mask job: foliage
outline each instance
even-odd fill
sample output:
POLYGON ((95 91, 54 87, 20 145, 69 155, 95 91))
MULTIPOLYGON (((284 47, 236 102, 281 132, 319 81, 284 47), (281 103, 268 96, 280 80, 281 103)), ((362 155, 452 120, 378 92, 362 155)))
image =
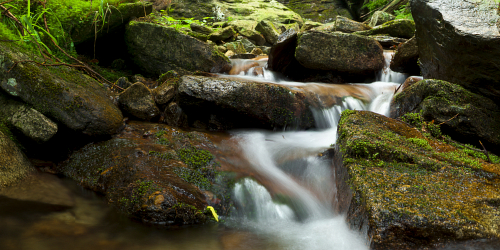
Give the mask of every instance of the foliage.
POLYGON ((380 8, 381 7, 385 6, 390 0, 372 0, 362 6, 368 8, 370 12, 374 11, 380 8))
POLYGON ((149 17, 153 22, 170 27, 174 28, 178 30, 185 28, 189 29, 191 23, 195 23, 203 26, 212 23, 214 18, 212 17, 204 17, 201 21, 193 18, 186 18, 176 19, 167 15, 163 9, 159 12, 150 14, 149 17))
POLYGON ((411 12, 410 7, 407 3, 406 5, 402 5, 399 10, 395 10, 394 12, 396 17, 396 19, 408 19, 413 20, 413 18, 411 12))

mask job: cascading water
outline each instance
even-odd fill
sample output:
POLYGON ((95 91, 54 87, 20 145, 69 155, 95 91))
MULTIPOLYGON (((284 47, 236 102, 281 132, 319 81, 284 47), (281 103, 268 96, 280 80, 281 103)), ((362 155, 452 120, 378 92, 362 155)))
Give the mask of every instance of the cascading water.
MULTIPOLYGON (((397 86, 405 80, 405 75, 393 72, 386 66, 379 76, 378 81, 371 84, 354 84, 348 85, 364 94, 364 100, 348 96, 342 99, 342 102, 327 109, 312 110, 318 131, 248 132, 237 132, 234 136, 238 138, 244 155, 258 175, 267 180, 267 189, 253 179, 246 178, 235 184, 234 195, 240 217, 233 219, 235 226, 249 230, 263 237, 271 238, 280 245, 272 249, 368 249, 369 243, 365 237, 348 229, 343 216, 336 214, 333 208, 335 203, 336 189, 330 161, 316 157, 336 142, 337 123, 341 112, 346 109, 367 110, 387 115, 390 101, 397 86)), ((240 73, 239 77, 270 81, 280 84, 304 86, 310 91, 321 90, 323 96, 325 91, 338 91, 343 89, 326 84, 312 83, 307 84, 280 80, 271 71, 264 70, 262 75, 255 76, 250 69, 245 73, 240 73)), ((386 61, 391 59, 391 53, 385 52, 386 61)))

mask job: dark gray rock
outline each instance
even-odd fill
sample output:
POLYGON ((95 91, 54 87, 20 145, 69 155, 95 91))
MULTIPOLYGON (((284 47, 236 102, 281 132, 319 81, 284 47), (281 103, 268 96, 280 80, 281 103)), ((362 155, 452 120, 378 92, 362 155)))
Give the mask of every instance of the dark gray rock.
POLYGON ((397 72, 406 73, 414 75, 420 75, 420 68, 418 64, 419 52, 416 39, 413 38, 402 44, 398 47, 391 62, 390 66, 391 70, 397 72))
POLYGON ((486 96, 499 103, 500 99, 500 35, 498 27, 498 3, 494 1, 464 1, 442 0, 414 0, 411 4, 411 8, 417 29, 416 36, 420 57, 420 66, 424 78, 439 79, 458 84, 473 92, 486 96))
POLYGON ((310 69, 327 70, 346 72, 354 74, 373 74, 383 68, 384 63, 383 50, 379 43, 371 38, 358 35, 336 32, 332 33, 314 32, 306 32, 298 36, 297 47, 295 53, 296 60, 305 67, 310 69))
POLYGON ((175 85, 173 84, 164 83, 159 86, 152 91, 155 101, 157 105, 162 105, 166 104, 172 100, 175 95, 175 85))
POLYGON ((389 49, 393 49, 394 46, 397 46, 408 41, 408 39, 395 37, 380 35, 377 35, 373 36, 369 36, 379 42, 383 47, 389 49))
POLYGON ((177 102, 172 102, 164 109, 165 118, 164 122, 169 125, 171 126, 180 127, 189 127, 188 121, 188 117, 187 116, 177 102))
POLYGON ((153 96, 150 90, 145 85, 140 82, 137 82, 128 88, 119 95, 119 103, 121 108, 127 113, 138 119, 149 121, 159 115, 159 110, 154 101, 153 96))
POLYGON ((117 86, 123 89, 125 89, 131 86, 132 84, 128 79, 127 77, 120 77, 115 83, 117 86))
POLYGON ((136 64, 146 72, 150 74, 159 75, 171 70, 177 70, 180 74, 194 71, 215 72, 228 71, 230 67, 229 60, 215 47, 190 36, 181 33, 172 28, 150 23, 132 21, 127 28, 126 35, 126 42, 130 53, 136 64))

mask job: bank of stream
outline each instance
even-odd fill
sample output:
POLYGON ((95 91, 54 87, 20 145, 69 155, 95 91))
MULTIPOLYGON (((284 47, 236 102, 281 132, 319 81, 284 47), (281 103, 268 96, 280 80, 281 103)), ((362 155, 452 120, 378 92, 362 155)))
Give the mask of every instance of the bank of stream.
MULTIPOLYGON (((111 208, 103 198, 78 186, 72 181, 46 174, 34 175, 45 183, 52 183, 56 189, 66 190, 64 195, 71 206, 60 205, 49 206, 34 202, 24 202, 12 199, 7 195, 1 195, 0 220, 2 227, 0 231, 0 241, 3 249, 205 249, 368 249, 369 241, 364 233, 349 230, 343 215, 338 213, 336 206, 336 188, 332 162, 327 152, 336 141, 337 125, 341 112, 346 109, 367 110, 387 115, 390 101, 396 89, 405 79, 405 75, 393 72, 387 67, 378 75, 378 81, 368 84, 351 84, 345 85, 289 82, 272 72, 265 70, 255 77, 252 70, 233 77, 272 82, 305 89, 315 93, 323 104, 328 102, 328 97, 339 92, 346 92, 340 103, 321 110, 313 110, 317 130, 295 131, 292 126, 276 132, 250 130, 230 132, 230 139, 222 140, 220 144, 230 141, 242 152, 241 158, 251 167, 257 178, 242 178, 234 185, 233 196, 235 208, 230 217, 223 217, 221 223, 211 223, 199 226, 168 228, 157 226, 147 226, 130 220, 111 208)), ((8 192, 29 195, 32 191, 13 186, 8 192)), ((391 53, 385 51, 386 61, 390 60, 391 53)), ((240 60, 234 63, 248 63, 240 60)))

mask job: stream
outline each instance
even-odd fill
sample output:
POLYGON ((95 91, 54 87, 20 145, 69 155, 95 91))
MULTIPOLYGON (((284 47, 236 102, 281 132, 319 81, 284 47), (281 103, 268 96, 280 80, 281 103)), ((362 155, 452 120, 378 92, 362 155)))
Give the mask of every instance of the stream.
MULTIPOLYGON (((231 217, 223 219, 223 223, 198 226, 166 228, 145 225, 129 220, 108 205, 104 198, 79 186, 71 180, 47 174, 39 174, 38 178, 45 183, 53 183, 56 189, 68 191, 58 196, 63 202, 71 200, 72 207, 68 209, 61 205, 42 205, 36 202, 20 202, 0 193, 0 249, 155 249, 250 249, 297 250, 301 249, 320 250, 368 249, 369 241, 364 234, 349 229, 344 216, 336 212, 336 192, 331 159, 317 156, 335 144, 337 125, 341 112, 346 109, 367 110, 387 115, 390 101, 396 88, 406 79, 406 75, 392 72, 387 67, 378 74, 377 81, 370 84, 351 84, 347 85, 291 82, 270 71, 263 70, 263 74, 255 76, 253 70, 234 76, 253 80, 278 83, 317 92, 318 98, 326 104, 329 96, 343 92, 342 102, 325 109, 313 111, 317 130, 295 131, 291 127, 280 131, 263 131, 257 130, 231 131, 231 140, 235 141, 254 172, 266 181, 258 182, 252 178, 243 178, 235 184, 233 197, 237 206, 231 217), (355 98, 349 93, 356 93, 355 98)), ((19 187, 9 191, 18 195, 35 195, 19 187)), ((50 195, 52 189, 43 186, 36 195, 50 195), (50 191, 43 193, 44 188, 50 191)), ((391 52, 384 52, 387 66, 391 56, 391 52)), ((248 63, 248 60, 234 60, 234 63, 248 63)), ((266 61, 262 60, 258 64, 265 65, 266 61)))

